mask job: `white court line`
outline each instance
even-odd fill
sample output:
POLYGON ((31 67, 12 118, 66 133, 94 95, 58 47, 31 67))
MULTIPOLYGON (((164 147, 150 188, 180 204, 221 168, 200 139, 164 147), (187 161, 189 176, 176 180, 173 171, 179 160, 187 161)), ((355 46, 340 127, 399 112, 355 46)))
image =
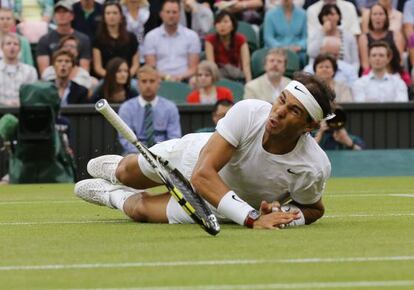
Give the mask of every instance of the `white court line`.
POLYGON ((76 203, 80 201, 81 200, 30 200, 32 201, 25 200, 23 201, 0 201, 0 206, 5 205, 18 205, 23 204, 21 205, 32 204, 40 203, 43 204, 57 204, 72 203, 76 203))
POLYGON ((405 197, 414 198, 414 194, 390 194, 391 196, 400 197, 405 197))
POLYGON ((205 285, 183 286, 164 286, 123 288, 95 288, 71 289, 72 290, 148 290, 255 290, 278 289, 318 289, 349 288, 381 287, 409 287, 414 285, 414 280, 389 280, 387 281, 356 281, 348 282, 350 281, 336 282, 313 282, 291 283, 254 284, 224 285, 205 285))
POLYGON ((43 270, 55 270, 78 269, 116 268, 130 268, 153 267, 205 266, 217 266, 236 265, 269 264, 298 264, 321 263, 345 263, 368 262, 402 261, 414 261, 414 256, 386 256, 384 257, 353 257, 319 258, 278 259, 268 260, 259 260, 255 259, 249 260, 217 260, 195 261, 183 261, 161 262, 138 262, 116 263, 105 263, 83 264, 59 264, 37 265, 22 265, 0 266, 0 271, 43 270))
POLYGON ((126 220, 99 220, 93 221, 95 220, 77 221, 57 221, 37 222, 0 222, 0 226, 6 226, 13 225, 11 226, 18 225, 43 225, 64 224, 92 224, 101 223, 106 224, 115 223, 127 223, 132 221, 128 219, 124 219, 126 220))
MULTIPOLYGON (((71 221, 41 221, 37 222, 33 221, 25 222, 0 222, 0 226, 6 226, 37 225, 70 224, 89 224, 104 223, 102 224, 109 223, 107 224, 115 223, 113 224, 120 223, 127 223, 132 222, 132 220, 126 219, 122 219, 118 220, 101 220, 71 221)), ((336 215, 324 215, 323 218, 350 218, 373 217, 397 217, 414 216, 414 213, 386 213, 382 214, 358 214, 336 215)))

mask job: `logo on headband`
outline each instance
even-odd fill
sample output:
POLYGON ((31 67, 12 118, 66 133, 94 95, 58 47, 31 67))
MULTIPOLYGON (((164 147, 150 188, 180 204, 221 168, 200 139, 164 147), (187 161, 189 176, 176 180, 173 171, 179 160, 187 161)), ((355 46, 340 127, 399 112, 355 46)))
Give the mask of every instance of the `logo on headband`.
POLYGON ((303 94, 307 94, 299 88, 298 85, 294 85, 296 86, 294 88, 299 91, 303 93, 303 94))

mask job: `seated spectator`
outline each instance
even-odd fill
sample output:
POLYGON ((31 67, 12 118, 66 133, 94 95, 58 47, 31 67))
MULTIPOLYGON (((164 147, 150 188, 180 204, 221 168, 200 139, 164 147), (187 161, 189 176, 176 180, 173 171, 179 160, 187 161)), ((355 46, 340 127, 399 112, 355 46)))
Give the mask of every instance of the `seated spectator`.
MULTIPOLYGON (((126 19, 127 27, 127 31, 134 33, 137 39, 139 46, 139 50, 142 50, 143 43, 144 42, 145 26, 146 23, 150 17, 150 3, 146 0, 122 0, 122 5, 123 13, 126 19)), ((142 51, 140 53, 140 58, 142 55, 142 51)))
POLYGON ((344 61, 354 66, 356 70, 359 70, 360 65, 359 61, 358 48, 355 36, 348 31, 345 31, 340 27, 342 18, 340 10, 336 4, 325 4, 318 16, 319 21, 321 25, 321 29, 316 30, 312 37, 308 39, 308 54, 311 59, 313 59, 320 53, 320 49, 324 38, 327 36, 337 37, 340 41, 341 44, 340 49, 339 59, 344 61))
POLYGON ((403 27, 404 35, 407 40, 413 35, 414 31, 414 0, 409 0, 405 2, 403 12, 403 27))
MULTIPOLYGON (((0 43, 1 43, 5 34, 9 33, 14 31, 16 23, 12 10, 5 8, 0 8, 0 43)), ((34 63, 30 44, 28 40, 23 36, 19 35, 20 46, 19 61, 26 64, 34 66, 34 63)), ((0 49, 0 60, 3 54, 0 49)))
POLYGON ((71 25, 74 16, 73 14, 72 5, 66 0, 58 2, 55 6, 54 11, 55 12, 54 19, 57 26, 56 30, 52 30, 41 38, 37 46, 37 62, 40 75, 50 65, 52 56, 61 38, 68 35, 74 35, 79 41, 79 65, 87 71, 89 71, 89 69, 91 54, 90 42, 88 36, 73 29, 71 25))
POLYGON ((388 72, 392 73, 402 73, 402 58, 405 44, 401 32, 396 32, 389 30, 389 20, 387 11, 383 6, 376 4, 370 9, 369 24, 368 22, 369 32, 362 34, 359 38, 359 46, 361 65, 364 74, 368 73, 370 69, 368 55, 368 48, 374 41, 386 41, 392 50, 392 58, 388 68, 388 72))
POLYGON ((247 83, 245 87, 244 99, 252 98, 256 99, 260 99, 268 102, 273 103, 287 85, 291 80, 283 75, 286 69, 287 61, 287 55, 285 50, 281 48, 274 48, 269 50, 266 56, 264 65, 265 69, 265 74, 247 83))
POLYGON ((56 73, 56 78, 54 82, 57 88, 59 95, 61 99, 61 107, 69 104, 76 104, 89 103, 88 94, 88 90, 84 87, 70 80, 72 70, 76 65, 76 60, 75 56, 68 50, 62 49, 56 51, 53 55, 52 60, 52 64, 56 73))
POLYGON ((108 62, 106 69, 107 73, 104 78, 102 83, 96 90, 92 98, 92 102, 96 102, 100 99, 106 99, 110 103, 121 103, 128 99, 132 98, 137 96, 139 94, 135 88, 131 88, 131 77, 129 69, 127 62, 123 58, 115 57, 108 62))
POLYGON ((247 22, 251 24, 260 25, 263 19, 263 12, 262 14, 263 6, 263 0, 217 0, 215 6, 220 10, 226 10, 231 13, 236 15, 236 19, 247 22))
POLYGON ((264 23, 264 38, 265 46, 270 48, 277 47, 288 49, 296 52, 299 57, 302 68, 306 63, 307 36, 306 17, 306 12, 301 8, 293 5, 293 0, 283 0, 281 6, 278 6, 274 9, 266 13, 264 23))
POLYGON ((355 82, 353 89, 353 94, 355 102, 404 102, 408 101, 408 95, 407 88, 405 84, 398 74, 389 74, 387 71, 387 67, 392 57, 392 51, 390 47, 386 42, 379 41, 371 44, 369 48, 369 64, 372 69, 370 73, 362 77, 355 82))
POLYGON ((197 133, 206 132, 213 132, 215 131, 215 127, 220 119, 221 119, 225 116, 227 112, 234 104, 232 101, 225 99, 221 100, 218 100, 214 105, 212 115, 212 120, 214 124, 214 127, 207 127, 196 130, 197 133))
MULTIPOLYGON (((76 64, 72 69, 72 72, 70 76, 70 80, 90 90, 97 84, 97 80, 90 76, 89 72, 83 68, 76 64)), ((59 42, 57 49, 65 49, 70 51, 75 57, 78 63, 79 53, 79 42, 74 35, 69 35, 62 38, 59 42)), ((52 65, 46 68, 42 74, 41 79, 48 81, 55 80, 56 78, 56 73, 52 65)))
MULTIPOLYGON (((172 102, 156 94, 160 85, 160 78, 158 72, 153 68, 149 66, 142 66, 138 72, 138 86, 140 95, 125 102, 120 106, 119 115, 135 133, 140 140, 149 147, 158 142, 181 137, 181 131, 180 118, 177 106, 172 102)), ((137 152, 137 148, 121 136, 119 136, 119 141, 123 148, 124 154, 137 152)))
POLYGON ((317 56, 313 64, 313 68, 316 76, 325 81, 335 93, 336 96, 335 101, 339 103, 346 102, 352 102, 353 98, 352 93, 350 87, 343 83, 338 81, 333 80, 338 68, 336 59, 332 55, 326 54, 321 54, 317 56))
POLYGON ((29 65, 19 62, 18 56, 20 51, 20 43, 19 36, 14 33, 10 33, 3 35, 1 46, 3 53, 3 58, 0 62, 0 105, 11 106, 19 106, 19 90, 21 85, 30 83, 34 83, 37 79, 37 74, 35 68, 29 65))
MULTIPOLYGON (((283 0, 265 0, 265 8, 266 12, 274 8, 279 5, 281 5, 283 0)), ((303 6, 305 2, 305 0, 293 0, 293 4, 297 7, 303 8, 303 6)))
POLYGON ((75 30, 83 33, 89 37, 90 43, 93 43, 99 24, 102 20, 102 13, 103 9, 102 5, 96 1, 92 0, 81 0, 73 4, 73 9, 74 17, 72 21, 72 26, 75 30))
POLYGON ((184 26, 196 32, 199 36, 201 38, 212 29, 213 25, 214 16, 212 11, 207 2, 205 6, 206 2, 200 3, 195 0, 181 0, 181 19, 180 23, 184 26))
POLYGON ((21 1, 14 1, 14 6, 13 10, 16 17, 19 22, 18 31, 30 41, 30 43, 37 43, 42 36, 48 32, 49 23, 52 19, 53 15, 54 0, 21 1))
POLYGON ((214 23, 216 32, 205 36, 205 50, 207 60, 214 62, 218 65, 222 77, 234 80, 244 80, 247 82, 251 80, 250 58, 250 54, 246 38, 241 34, 237 32, 238 23, 234 15, 225 10, 224 10, 217 13, 214 23))
MULTIPOLYGON (((402 32, 403 16, 403 14, 392 6, 393 2, 393 0, 378 0, 377 3, 386 9, 388 17, 389 17, 389 30, 391 31, 398 32, 402 32)), ((367 33, 371 30, 369 27, 369 23, 371 15, 370 10, 366 9, 365 8, 362 14, 361 21, 362 34, 363 33, 367 33)))
MULTIPOLYGON (((358 78, 358 73, 356 69, 351 65, 343 61, 338 59, 340 54, 340 46, 341 44, 339 39, 331 36, 326 36, 323 41, 320 52, 322 54, 328 54, 333 55, 337 62, 337 70, 334 77, 335 81, 341 82, 351 87, 358 78)), ((313 60, 304 68, 304 71, 309 73, 314 74, 313 65, 313 60)))
POLYGON ((162 5, 161 16, 163 23, 160 27, 154 29, 147 34, 144 41, 144 55, 146 64, 155 67, 164 80, 175 81, 189 80, 195 73, 199 60, 199 56, 201 49, 201 44, 198 35, 193 31, 179 24, 180 20, 180 9, 181 5, 179 0, 165 0, 162 5))
POLYGON ((356 8, 351 2, 343 0, 320 0, 307 8, 307 19, 308 37, 313 39, 313 34, 317 31, 321 29, 321 25, 319 22, 318 16, 323 6, 328 3, 336 4, 341 12, 341 15, 347 15, 342 20, 342 30, 347 31, 356 36, 360 34, 361 32, 359 21, 356 8))
POLYGON ((360 150, 365 149, 365 142, 358 136, 349 134, 345 127, 346 125, 346 116, 344 111, 340 108, 336 108, 335 112, 335 117, 326 121, 322 121, 318 130, 315 135, 315 139, 320 146, 324 150, 360 150))
POLYGON ((103 20, 101 23, 93 45, 93 65, 95 74, 99 77, 103 77, 107 74, 105 68, 109 60, 115 57, 120 57, 126 60, 130 69, 130 74, 135 75, 139 66, 138 42, 134 33, 127 31, 125 18, 123 14, 121 5, 117 2, 110 2, 105 2, 103 9, 103 20))
POLYGON ((196 85, 197 89, 191 92, 187 97, 187 102, 194 104, 213 104, 219 100, 228 100, 233 101, 234 99, 232 92, 228 89, 224 87, 218 87, 214 85, 220 79, 219 71, 216 64, 212 62, 208 61, 203 61, 198 65, 195 78, 196 80, 196 85))

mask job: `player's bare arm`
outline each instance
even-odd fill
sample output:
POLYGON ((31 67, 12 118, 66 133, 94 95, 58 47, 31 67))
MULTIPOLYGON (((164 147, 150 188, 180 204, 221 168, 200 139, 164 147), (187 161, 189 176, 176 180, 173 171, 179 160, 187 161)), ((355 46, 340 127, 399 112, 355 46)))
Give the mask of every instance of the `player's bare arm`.
POLYGON ((192 176, 191 182, 197 191, 209 202, 214 206, 217 207, 221 199, 230 189, 221 178, 218 173, 230 160, 236 150, 236 148, 223 138, 219 133, 215 132, 201 151, 192 176))
POLYGON ((296 205, 302 212, 305 219, 305 224, 309 225, 316 221, 322 217, 325 209, 321 198, 319 201, 313 204, 305 205, 303 205, 293 201, 290 203, 296 205))

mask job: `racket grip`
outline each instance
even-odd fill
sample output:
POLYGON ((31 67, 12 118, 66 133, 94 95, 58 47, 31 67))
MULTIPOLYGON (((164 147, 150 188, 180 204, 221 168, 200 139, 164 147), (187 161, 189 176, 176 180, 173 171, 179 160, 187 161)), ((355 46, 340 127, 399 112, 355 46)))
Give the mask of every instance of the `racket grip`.
POLYGON ((127 140, 131 143, 134 144, 137 142, 137 138, 135 134, 131 129, 119 116, 111 107, 105 99, 100 99, 95 105, 95 109, 104 116, 111 125, 127 140))

